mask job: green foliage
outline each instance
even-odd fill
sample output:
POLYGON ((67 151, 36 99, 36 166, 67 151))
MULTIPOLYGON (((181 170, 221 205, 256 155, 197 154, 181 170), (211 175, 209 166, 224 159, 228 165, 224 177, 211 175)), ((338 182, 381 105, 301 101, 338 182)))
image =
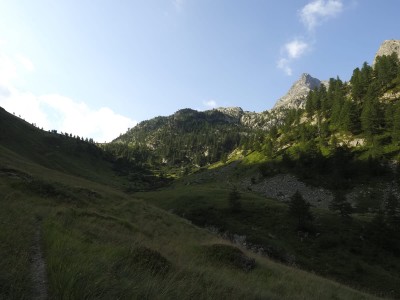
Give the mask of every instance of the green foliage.
POLYGON ((397 77, 400 71, 400 64, 398 56, 395 52, 388 56, 385 55, 377 57, 374 70, 376 75, 376 79, 379 84, 383 88, 391 88, 392 81, 397 77))
MULTIPOLYGON (((180 167, 184 166, 195 167, 200 167, 217 162, 218 160, 225 159, 230 152, 239 146, 241 142, 241 133, 245 133, 249 130, 237 122, 236 119, 216 110, 201 112, 189 109, 183 109, 168 117, 158 117, 151 120, 142 122, 114 141, 109 147, 115 147, 123 149, 124 145, 129 145, 127 153, 131 153, 129 159, 133 159, 137 162, 147 162, 150 166, 158 168, 165 167, 180 167)), ((123 153, 120 149, 116 153, 123 153)))
POLYGON ((392 122, 392 136, 393 142, 394 142, 398 144, 400 143, 400 102, 399 102, 391 109, 393 109, 392 122))
POLYGON ((379 109, 379 103, 376 97, 375 92, 375 88, 372 86, 370 86, 367 92, 366 99, 363 105, 360 120, 361 118, 361 126, 363 131, 364 131, 368 138, 372 138, 372 136, 378 132, 381 122, 381 117, 379 109))
POLYGON ((310 210, 310 204, 304 200, 304 199, 298 190, 291 198, 289 204, 289 214, 297 220, 297 229, 299 230, 303 230, 307 231, 311 229, 311 223, 314 217, 313 216, 310 210))
POLYGON ((391 229, 395 232, 397 232, 400 228, 400 205, 399 201, 396 196, 392 193, 390 193, 384 204, 384 210, 386 222, 391 229))
POLYGON ((235 212, 240 212, 241 208, 242 208, 241 201, 241 194, 235 185, 234 185, 229 193, 228 201, 229 205, 231 211, 237 213, 235 212))
POLYGON ((345 196, 341 193, 336 193, 335 197, 333 199, 329 205, 329 209, 333 211, 338 211, 340 216, 345 219, 348 219, 353 211, 353 209, 350 203, 346 200, 345 196))
POLYGON ((346 99, 341 110, 340 115, 339 127, 342 131, 347 132, 356 133, 360 130, 359 117, 358 108, 354 102, 346 99))

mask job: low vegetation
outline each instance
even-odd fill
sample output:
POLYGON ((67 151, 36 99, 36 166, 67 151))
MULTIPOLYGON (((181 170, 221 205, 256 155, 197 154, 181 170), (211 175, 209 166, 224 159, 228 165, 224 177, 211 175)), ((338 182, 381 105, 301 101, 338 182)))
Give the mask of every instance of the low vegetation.
MULTIPOLYGON (((50 168, 37 157, 23 155, 3 141, 0 150, 0 220, 2 228, 0 250, 0 299, 31 299, 35 288, 34 283, 35 271, 31 266, 32 243, 40 243, 45 264, 48 285, 44 287, 50 299, 205 299, 213 298, 222 299, 330 299, 373 299, 374 297, 309 273, 282 265, 237 246, 173 214, 167 212, 124 192, 126 181, 124 176, 116 176, 106 162, 94 162, 93 166, 105 166, 102 170, 89 169, 80 176, 68 171, 62 172, 59 167, 74 159, 66 155, 66 161, 62 161, 64 154, 60 155, 57 168, 50 168), (38 241, 34 238, 37 231, 41 234, 38 241)), ((226 206, 228 189, 215 193, 216 205, 226 206)), ((40 140, 45 133, 33 129, 25 138, 40 140)), ((84 154, 75 158, 78 164, 84 154)), ((15 125, 22 126, 19 120, 15 125)))
POLYGON ((349 84, 337 78, 309 93, 304 109, 282 109, 274 113, 265 113, 256 128, 240 123, 240 117, 217 110, 202 112, 184 109, 169 117, 160 117, 142 123, 110 144, 96 145, 92 140, 53 131, 45 132, 0 109, 0 299, 31 299, 33 294, 44 288, 50 299, 349 299, 400 298, 400 229, 399 181, 400 127, 400 63, 396 55, 378 57, 374 69, 366 64, 355 70, 349 84), (269 199, 251 188, 258 183, 281 173, 290 173, 311 186, 326 189, 334 194, 328 210, 314 207, 298 191, 283 201, 269 199), (47 285, 35 286, 32 249, 41 249, 46 272, 47 285), (346 195, 359 187, 372 188, 351 202, 346 195))

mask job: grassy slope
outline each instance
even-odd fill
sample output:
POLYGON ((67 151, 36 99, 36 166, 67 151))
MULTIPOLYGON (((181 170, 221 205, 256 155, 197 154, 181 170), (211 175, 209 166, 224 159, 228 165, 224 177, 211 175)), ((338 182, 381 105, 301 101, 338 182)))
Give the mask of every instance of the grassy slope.
POLYGON ((256 169, 245 159, 240 163, 232 164, 219 170, 215 169, 199 173, 183 179, 167 189, 146 193, 139 193, 134 195, 167 210, 171 210, 201 226, 211 226, 216 227, 222 232, 227 231, 233 234, 245 235, 247 242, 261 246, 269 251, 269 255, 284 261, 290 256, 294 256, 296 264, 306 269, 356 287, 382 295, 400 295, 400 291, 398 287, 400 280, 400 262, 397 256, 374 247, 359 236, 366 236, 365 229, 367 225, 363 216, 354 216, 350 224, 335 214, 328 211, 314 209, 316 231, 319 236, 302 239, 298 236, 296 229, 296 221, 288 216, 287 205, 258 195, 251 192, 242 191, 242 210, 238 213, 231 213, 228 204, 228 195, 231 185, 235 184, 239 185, 243 175, 250 177, 256 169))
POLYGON ((32 289, 30 266, 31 247, 35 230, 40 229, 47 268, 50 299, 271 299, 372 299, 373 297, 297 269, 290 268, 250 253, 245 253, 256 259, 256 268, 249 272, 244 272, 229 263, 210 260, 206 253, 207 245, 226 242, 178 217, 154 206, 125 194, 116 187, 123 184, 112 172, 106 162, 100 159, 89 161, 84 152, 77 156, 52 148, 42 133, 33 128, 26 132, 27 125, 2 113, 1 117, 0 162, 0 258, 0 299, 31 299, 32 289), (3 123, 7 116, 7 124, 3 123))

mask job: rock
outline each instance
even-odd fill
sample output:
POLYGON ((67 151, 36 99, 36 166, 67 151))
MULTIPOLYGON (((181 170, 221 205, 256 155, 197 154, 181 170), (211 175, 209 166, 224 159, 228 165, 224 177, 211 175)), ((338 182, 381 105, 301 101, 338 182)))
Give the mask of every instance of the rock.
POLYGON ((218 107, 220 108, 216 108, 215 110, 220 112, 231 117, 236 118, 234 119, 240 120, 241 117, 244 113, 243 109, 239 107, 218 107))
POLYGON ((375 56, 373 63, 373 67, 375 65, 376 59, 379 56, 387 55, 391 55, 394 51, 398 56, 400 59, 400 40, 385 40, 381 45, 375 56))
POLYGON ((304 72, 301 76, 299 80, 294 83, 286 95, 279 99, 276 103, 273 109, 284 108, 304 108, 305 104, 305 99, 310 90, 317 88, 321 85, 321 81, 319 79, 315 78, 308 74, 304 72))
POLYGON ((253 190, 263 193, 267 197, 277 199, 284 202, 289 201, 291 196, 297 191, 301 193, 304 199, 311 204, 316 207, 323 208, 328 208, 329 201, 332 201, 333 197, 332 193, 328 190, 323 188, 317 188, 307 185, 303 182, 299 180, 294 176, 290 174, 279 174, 272 177, 266 178, 259 183, 252 186, 253 190))

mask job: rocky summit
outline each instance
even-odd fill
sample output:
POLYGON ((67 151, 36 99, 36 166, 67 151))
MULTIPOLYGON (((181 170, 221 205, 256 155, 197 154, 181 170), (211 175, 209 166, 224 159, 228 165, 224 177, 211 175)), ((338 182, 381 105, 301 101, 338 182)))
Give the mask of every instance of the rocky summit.
POLYGON ((305 99, 310 90, 317 88, 321 85, 321 81, 319 79, 315 78, 308 74, 304 72, 301 76, 299 80, 294 83, 286 95, 280 98, 276 103, 273 109, 282 108, 304 108, 305 103, 305 99))
POLYGON ((381 45, 375 56, 374 60, 373 65, 375 65, 376 59, 379 56, 387 55, 391 55, 394 51, 395 54, 396 52, 400 59, 400 40, 385 40, 381 45))

